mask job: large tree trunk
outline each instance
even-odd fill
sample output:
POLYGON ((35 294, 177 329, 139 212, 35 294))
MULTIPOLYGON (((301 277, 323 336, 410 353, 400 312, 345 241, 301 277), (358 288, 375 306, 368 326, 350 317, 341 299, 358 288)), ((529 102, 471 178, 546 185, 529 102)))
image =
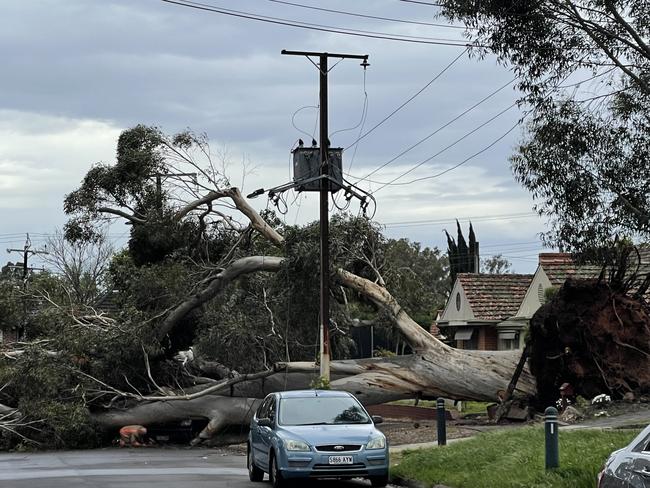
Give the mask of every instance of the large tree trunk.
MULTIPOLYGON (((410 355, 384 358, 332 361, 331 366, 331 388, 352 392, 367 406, 405 398, 444 398, 483 401, 495 401, 499 390, 506 389, 519 360, 520 351, 474 351, 460 350, 447 346, 432 336, 409 317, 384 287, 339 269, 338 277, 342 284, 362 293, 387 312, 415 353, 410 355)), ((142 397, 142 403, 126 410, 96 414, 95 418, 103 427, 112 428, 131 423, 147 424, 191 416, 202 416, 210 421, 201 437, 208 438, 227 424, 248 424, 255 409, 255 399, 260 399, 270 392, 306 388, 318 377, 319 369, 316 364, 307 362, 277 364, 274 371, 224 381, 220 383, 198 387, 186 399, 142 397)), ((527 395, 535 392, 535 383, 528 370, 524 369, 517 384, 517 391, 527 395)))

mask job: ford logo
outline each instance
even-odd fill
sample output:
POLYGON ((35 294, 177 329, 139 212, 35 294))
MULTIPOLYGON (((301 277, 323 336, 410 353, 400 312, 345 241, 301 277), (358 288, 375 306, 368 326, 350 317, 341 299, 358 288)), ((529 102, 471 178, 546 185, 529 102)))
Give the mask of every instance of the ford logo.
POLYGON ((334 446, 333 449, 337 451, 341 451, 345 449, 345 447, 340 445, 336 445, 338 446, 334 446))

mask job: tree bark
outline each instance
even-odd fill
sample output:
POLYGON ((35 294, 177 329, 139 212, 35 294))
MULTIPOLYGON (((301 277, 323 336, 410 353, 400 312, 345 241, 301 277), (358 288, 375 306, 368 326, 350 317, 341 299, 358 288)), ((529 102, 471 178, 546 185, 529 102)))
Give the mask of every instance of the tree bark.
POLYGON ((231 282, 241 275, 259 271, 278 271, 283 258, 272 256, 251 256, 236 260, 219 273, 214 276, 209 285, 189 297, 171 311, 166 317, 158 328, 156 334, 159 339, 163 338, 191 311, 215 297, 231 282))

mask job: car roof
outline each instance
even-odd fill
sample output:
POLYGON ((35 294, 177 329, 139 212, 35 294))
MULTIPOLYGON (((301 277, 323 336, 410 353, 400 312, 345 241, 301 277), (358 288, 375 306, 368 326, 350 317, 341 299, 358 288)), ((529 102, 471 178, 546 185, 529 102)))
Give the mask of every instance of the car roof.
POLYGON ((322 397, 349 397, 353 396, 349 393, 344 391, 324 390, 317 390, 312 389, 308 390, 294 390, 290 391, 278 392, 277 394, 279 398, 299 398, 322 397))

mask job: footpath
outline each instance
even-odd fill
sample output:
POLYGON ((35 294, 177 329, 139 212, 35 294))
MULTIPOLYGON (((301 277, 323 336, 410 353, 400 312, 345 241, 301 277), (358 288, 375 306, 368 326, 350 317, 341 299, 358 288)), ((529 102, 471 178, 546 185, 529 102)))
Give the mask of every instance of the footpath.
MULTIPOLYGON (((559 423, 561 430, 600 429, 640 429, 650 425, 650 404, 644 404, 634 411, 607 416, 607 414, 597 417, 592 417, 573 424, 567 424, 559 423)), ((471 427, 474 434, 459 438, 447 439, 447 445, 469 439, 480 433, 508 429, 516 429, 522 427, 532 425, 528 423, 520 424, 494 425, 475 425, 471 427)), ((435 441, 402 444, 389 447, 391 453, 399 453, 408 450, 437 447, 438 443, 435 441)))

